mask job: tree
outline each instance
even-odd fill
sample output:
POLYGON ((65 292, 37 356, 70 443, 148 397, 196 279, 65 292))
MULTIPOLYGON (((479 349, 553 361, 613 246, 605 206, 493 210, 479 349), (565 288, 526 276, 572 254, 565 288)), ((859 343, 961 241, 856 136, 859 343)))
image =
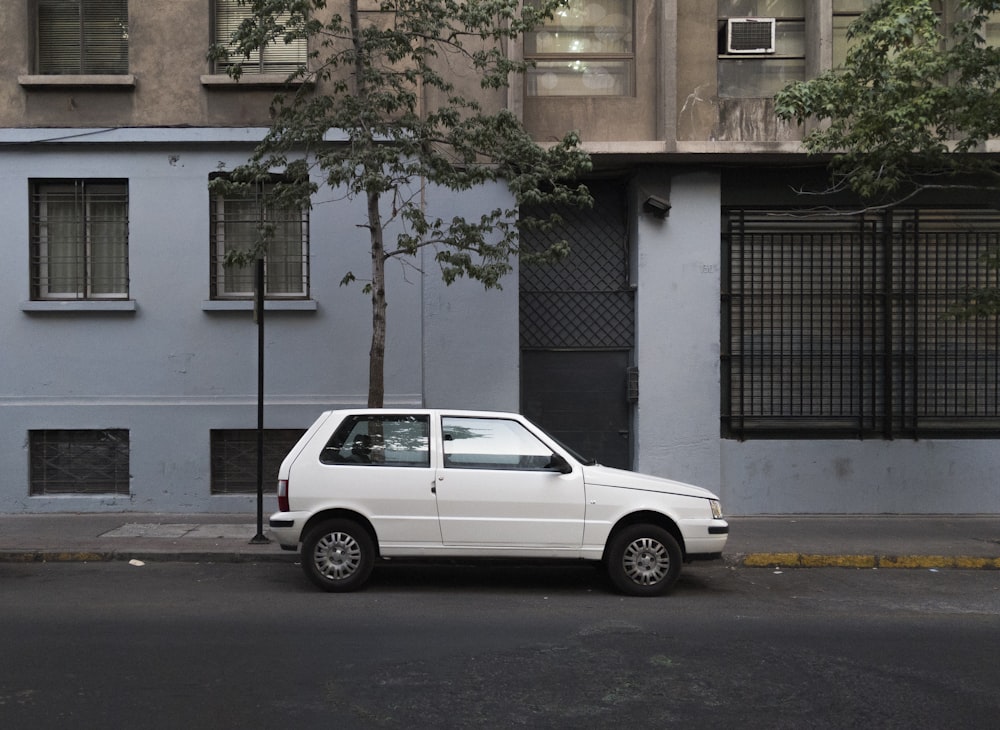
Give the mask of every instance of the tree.
MULTIPOLYGON (((850 191, 861 197, 867 209, 895 206, 931 189, 1000 190, 1000 160, 983 152, 986 141, 1000 136, 1000 47, 986 44, 985 29, 989 14, 1000 11, 1000 0, 958 0, 955 20, 946 25, 934 11, 932 0, 880 0, 860 16, 847 32, 851 46, 844 65, 809 81, 794 83, 776 95, 776 110, 781 119, 819 123, 805 136, 804 145, 810 153, 832 154, 830 192, 850 191)), ((1000 290, 996 287, 969 287, 949 314, 964 319, 1000 314, 1000 290)), ((990 268, 1000 267, 1000 253, 994 251, 985 258, 990 268)))
POLYGON ((776 96, 776 111, 782 119, 818 123, 805 137, 804 144, 809 153, 832 153, 830 191, 850 190, 859 195, 869 207, 898 204, 926 190, 938 188, 987 187, 1000 189, 1000 161, 981 153, 986 140, 1000 136, 1000 48, 985 43, 987 14, 1000 11, 1000 0, 958 0, 956 17, 946 25, 934 11, 932 0, 880 0, 860 16, 847 33, 851 45, 844 65, 811 80, 792 84, 776 96))
MULTIPOLYGON (((551 16, 562 0, 521 4, 520 0, 379 0, 375 12, 363 12, 359 0, 346 0, 348 14, 325 13, 326 0, 237 0, 253 10, 236 31, 229 47, 213 47, 209 56, 249 55, 267 45, 309 37, 310 60, 289 78, 301 83, 294 93, 278 95, 272 104, 272 126, 247 163, 212 184, 222 190, 239 191, 269 178, 274 169, 284 173, 271 191, 273 205, 309 207, 318 186, 310 177, 317 168, 326 184, 366 203, 372 269, 364 290, 371 295, 372 315, 368 405, 383 406, 387 300, 386 263, 393 259, 418 268, 418 254, 429 246, 447 284, 463 276, 481 282, 486 289, 499 288, 517 258, 544 261, 558 260, 569 253, 564 240, 541 252, 521 252, 518 243, 521 230, 550 227, 558 221, 557 215, 535 218, 518 213, 524 204, 590 205, 589 191, 576 181, 591 168, 574 132, 548 147, 538 146, 497 96, 526 65, 507 54, 507 46, 551 16), (492 182, 505 182, 514 202, 483 211, 479 219, 445 218, 428 213, 423 194, 429 190, 460 192, 492 182), (477 88, 462 88, 456 70, 473 72, 478 78, 477 88), (327 141, 335 131, 343 141, 327 141)), ((265 249, 270 232, 263 224, 255 248, 229 256, 230 263, 245 263, 265 249)), ((346 272, 342 285, 356 280, 355 272, 346 272)), ((239 78, 239 64, 230 73, 239 78)))

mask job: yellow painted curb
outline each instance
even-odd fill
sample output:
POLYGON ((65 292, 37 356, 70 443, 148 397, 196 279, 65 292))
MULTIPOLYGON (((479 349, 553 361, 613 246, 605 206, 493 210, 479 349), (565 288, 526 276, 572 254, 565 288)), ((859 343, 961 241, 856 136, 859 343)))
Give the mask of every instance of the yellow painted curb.
POLYGON ((802 555, 799 565, 802 567, 833 567, 856 568, 874 568, 877 564, 877 557, 873 555, 802 555))
POLYGON ((744 567, 763 568, 804 568, 837 567, 861 569, 937 569, 941 568, 962 569, 1000 569, 1000 557, 948 556, 920 555, 845 555, 811 554, 788 552, 754 553, 738 556, 738 563, 744 567))
POLYGON ((922 568, 926 569, 937 568, 976 569, 1000 569, 1000 558, 989 558, 965 556, 914 556, 882 556, 879 561, 879 567, 886 568, 901 568, 905 569, 922 568))
POLYGON ((747 567, 772 567, 798 565, 799 553, 754 553, 746 556, 743 560, 743 565, 747 567))

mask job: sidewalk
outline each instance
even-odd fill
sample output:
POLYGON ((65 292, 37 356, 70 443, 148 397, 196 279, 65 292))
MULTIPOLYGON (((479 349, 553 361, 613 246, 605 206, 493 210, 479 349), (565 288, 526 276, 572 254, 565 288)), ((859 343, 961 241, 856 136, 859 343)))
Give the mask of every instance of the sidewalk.
MULTIPOLYGON (((729 565, 751 567, 948 568, 977 569, 1000 569, 1000 515, 948 516, 762 516, 729 518, 731 533, 724 557, 729 565)), ((295 561, 297 554, 281 550, 275 543, 250 544, 257 532, 255 514, 74 513, 70 514, 0 515, 0 562, 73 562, 119 560, 212 562, 295 561)), ((268 530, 264 516, 264 535, 268 530)))

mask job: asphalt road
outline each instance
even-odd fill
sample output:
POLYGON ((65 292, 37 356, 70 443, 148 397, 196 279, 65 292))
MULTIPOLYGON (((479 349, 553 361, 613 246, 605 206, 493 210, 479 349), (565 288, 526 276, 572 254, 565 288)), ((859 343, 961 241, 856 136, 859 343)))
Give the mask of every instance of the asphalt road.
POLYGON ((313 590, 293 563, 242 564, 0 564, 0 728, 657 728, 995 728, 1000 714, 1000 573, 993 571, 895 571, 823 569, 792 571, 696 566, 686 572, 672 595, 657 599, 624 598, 608 591, 598 571, 585 567, 394 567, 378 569, 365 592, 331 596, 313 590))

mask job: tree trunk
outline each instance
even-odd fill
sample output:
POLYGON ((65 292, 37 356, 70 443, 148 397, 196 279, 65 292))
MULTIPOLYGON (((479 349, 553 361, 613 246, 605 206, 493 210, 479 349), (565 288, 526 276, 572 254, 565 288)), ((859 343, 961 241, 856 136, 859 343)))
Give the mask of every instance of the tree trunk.
POLYGON ((370 233, 372 265, 371 293, 372 301, 372 333, 370 350, 368 408, 383 408, 385 395, 384 378, 386 335, 386 316, 387 304, 385 290, 385 254, 383 232, 379 208, 379 193, 369 192, 367 196, 368 208, 368 222, 370 233))
MULTIPOLYGON (((380 193, 368 189, 367 196, 368 228, 370 233, 372 268, 371 277, 372 327, 369 364, 368 408, 380 408, 384 406, 384 376, 386 332, 385 259, 384 234, 379 207, 380 193)), ((355 56, 355 94, 361 98, 368 97, 365 76, 363 38, 361 32, 358 0, 349 0, 349 10, 355 56)), ((373 145, 375 140, 368 139, 367 143, 373 145)))

